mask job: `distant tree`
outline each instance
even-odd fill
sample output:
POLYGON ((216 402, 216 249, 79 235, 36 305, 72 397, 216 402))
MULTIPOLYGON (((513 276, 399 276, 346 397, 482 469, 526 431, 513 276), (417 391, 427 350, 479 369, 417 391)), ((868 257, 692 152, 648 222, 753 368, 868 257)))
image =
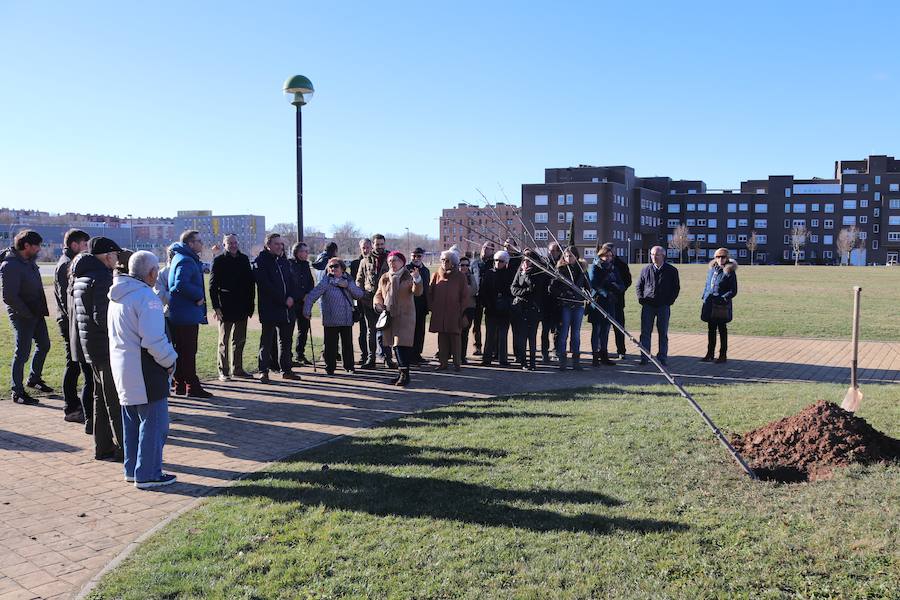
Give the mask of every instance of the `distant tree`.
POLYGON ((847 265, 851 264, 852 252, 856 246, 859 239, 859 229, 854 225, 849 228, 845 228, 841 230, 837 238, 836 245, 839 254, 841 266, 845 263, 845 258, 847 265))
POLYGON ((751 267, 754 263, 754 256, 756 251, 758 247, 758 237, 756 232, 752 231, 746 243, 746 247, 750 251, 751 267))
POLYGON ((791 231, 791 241, 794 257, 795 266, 799 266, 799 260, 800 252, 805 245, 808 237, 808 232, 805 226, 794 226, 791 231))
POLYGON ((683 262, 683 253, 690 246, 691 242, 689 238, 689 228, 685 225, 680 225, 674 230, 672 239, 668 242, 668 248, 679 251, 679 263, 683 262))
POLYGON ((362 231, 351 222, 348 221, 340 225, 334 225, 332 228, 332 238, 338 245, 338 251, 339 255, 348 256, 356 256, 358 253, 358 244, 359 240, 362 236, 362 231))
POLYGON ((297 229, 295 223, 289 223, 283 222, 274 224, 271 229, 271 232, 280 234, 285 244, 285 248, 286 252, 290 252, 290 248, 297 240, 297 229))

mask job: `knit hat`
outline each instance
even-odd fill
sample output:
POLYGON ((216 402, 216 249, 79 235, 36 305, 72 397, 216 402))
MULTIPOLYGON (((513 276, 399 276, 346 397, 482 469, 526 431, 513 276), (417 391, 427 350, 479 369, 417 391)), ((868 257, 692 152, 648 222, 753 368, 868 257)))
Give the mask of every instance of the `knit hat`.
POLYGON ((406 258, 402 252, 396 250, 389 253, 387 259, 388 257, 388 261, 391 257, 398 257, 405 265, 407 261, 406 258))
POLYGON ((121 252, 122 248, 114 241, 106 237, 95 237, 90 239, 90 254, 95 255, 103 254, 111 252, 121 252))

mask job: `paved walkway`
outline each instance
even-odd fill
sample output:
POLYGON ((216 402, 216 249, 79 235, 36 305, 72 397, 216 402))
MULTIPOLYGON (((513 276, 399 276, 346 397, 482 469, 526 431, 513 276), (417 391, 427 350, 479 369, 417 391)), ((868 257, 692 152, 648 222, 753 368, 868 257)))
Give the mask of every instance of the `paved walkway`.
MULTIPOLYGON (((548 366, 535 373, 467 366, 461 373, 413 374, 413 386, 403 391, 387 384, 393 374, 383 370, 330 378, 303 368, 301 382, 279 382, 264 387, 254 382, 209 383, 216 396, 209 401, 171 399, 172 425, 165 457, 167 469, 179 475, 179 483, 156 492, 141 492, 122 481, 121 465, 92 460, 91 441, 78 426, 62 421, 62 401, 51 398, 32 408, 0 401, 0 598, 70 598, 93 582, 104 567, 164 521, 193 506, 197 499, 226 487, 235 478, 263 467, 270 461, 400 415, 466 399, 604 383, 639 384, 660 382, 662 377, 630 359, 617 368, 560 373, 548 366)), ((673 334, 670 366, 687 384, 782 380, 848 382, 848 344, 841 342, 732 336, 731 357, 727 365, 700 364, 697 359, 705 350, 704 335, 673 334)), ((862 382, 867 385, 892 383, 900 380, 900 344, 864 343, 861 347, 862 382)))

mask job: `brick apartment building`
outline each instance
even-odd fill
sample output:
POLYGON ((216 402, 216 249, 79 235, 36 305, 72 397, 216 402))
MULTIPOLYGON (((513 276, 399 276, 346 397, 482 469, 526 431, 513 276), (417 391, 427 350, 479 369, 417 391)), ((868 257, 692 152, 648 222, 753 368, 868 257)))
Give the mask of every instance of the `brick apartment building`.
POLYGON ((464 251, 477 252, 487 239, 495 241, 510 237, 521 238, 522 228, 519 217, 519 207, 499 201, 491 208, 470 205, 466 203, 459 203, 455 208, 443 209, 439 222, 439 237, 441 247, 445 250, 455 244, 464 251))
POLYGON ((182 231, 191 229, 199 231, 204 240, 205 246, 210 247, 216 243, 221 243, 222 239, 225 234, 233 233, 237 236, 240 247, 244 253, 254 257, 263 247, 266 233, 264 216, 250 215, 214 215, 208 210, 193 210, 191 211, 178 211, 175 220, 176 236, 180 235, 182 231))
MULTIPOLYGON (((842 261, 836 243, 841 230, 856 225, 860 236, 850 259, 853 264, 896 262, 900 253, 900 161, 885 155, 874 155, 862 160, 836 161, 833 179, 796 179, 792 176, 771 176, 766 179, 743 181, 739 190, 711 190, 700 180, 673 180, 667 177, 636 178, 633 169, 625 166, 603 167, 584 166, 545 170, 545 183, 522 185, 522 215, 525 222, 534 225, 538 239, 556 237, 563 242, 571 221, 575 220, 575 244, 591 259, 597 241, 615 241, 619 253, 625 255, 631 247, 631 261, 646 260, 649 248, 657 244, 667 247, 676 227, 687 225, 692 246, 683 253, 686 261, 706 261, 718 247, 728 247, 741 263, 751 262, 746 240, 756 232, 758 245, 754 261, 761 264, 793 263, 792 228, 803 225, 809 234, 798 256, 801 261, 819 264, 836 264, 842 261)), ((668 256, 677 261, 679 251, 669 249, 668 256)))

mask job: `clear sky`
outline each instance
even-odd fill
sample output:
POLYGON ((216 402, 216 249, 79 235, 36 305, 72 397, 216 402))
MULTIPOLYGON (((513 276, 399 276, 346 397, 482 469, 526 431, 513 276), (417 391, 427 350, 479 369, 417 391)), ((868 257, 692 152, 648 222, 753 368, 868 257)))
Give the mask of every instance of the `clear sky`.
POLYGON ((897 2, 569 2, 532 4, 524 2, 68 2, 0 0, 0 206, 158 216, 173 215, 177 209, 211 209, 218 213, 264 213, 269 224, 294 220, 295 184, 294 110, 281 95, 282 82, 295 72, 309 76, 318 90, 304 113, 305 223, 326 230, 349 219, 367 231, 417 231, 435 236, 440 209, 460 201, 480 201, 475 188, 500 201, 499 183, 518 204, 522 183, 542 182, 544 168, 581 164, 629 164, 640 174, 704 179, 710 187, 736 187, 741 180, 776 174, 831 177, 834 160, 877 154, 900 155, 898 8, 897 2))

